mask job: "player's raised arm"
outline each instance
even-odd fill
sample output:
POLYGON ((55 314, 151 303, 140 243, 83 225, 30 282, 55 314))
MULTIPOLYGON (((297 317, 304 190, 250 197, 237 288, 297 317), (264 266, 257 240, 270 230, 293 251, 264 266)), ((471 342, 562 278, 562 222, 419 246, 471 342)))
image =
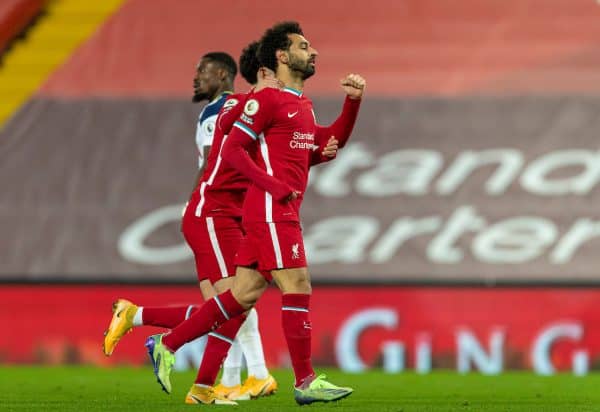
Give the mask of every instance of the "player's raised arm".
POLYGON ((340 81, 342 88, 346 94, 346 98, 340 116, 328 127, 317 125, 316 136, 317 142, 322 141, 327 141, 331 136, 335 136, 338 141, 339 148, 344 147, 352 132, 358 113, 366 85, 366 81, 362 76, 355 74, 350 74, 340 81))

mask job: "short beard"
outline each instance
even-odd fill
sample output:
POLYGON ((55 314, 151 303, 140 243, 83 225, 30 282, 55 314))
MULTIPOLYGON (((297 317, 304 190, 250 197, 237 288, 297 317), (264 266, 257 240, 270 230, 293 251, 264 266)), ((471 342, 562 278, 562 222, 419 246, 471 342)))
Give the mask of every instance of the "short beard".
POLYGON ((306 71, 303 72, 303 80, 306 80, 311 77, 315 74, 315 68, 310 66, 308 66, 306 71))
POLYGON ((315 67, 310 65, 310 61, 303 62, 296 59, 292 57, 288 64, 290 70, 295 71, 301 73, 302 80, 306 80, 315 74, 315 67))
POLYGON ((205 93, 195 93, 192 98, 192 102, 194 103, 198 103, 208 99, 208 95, 205 93))

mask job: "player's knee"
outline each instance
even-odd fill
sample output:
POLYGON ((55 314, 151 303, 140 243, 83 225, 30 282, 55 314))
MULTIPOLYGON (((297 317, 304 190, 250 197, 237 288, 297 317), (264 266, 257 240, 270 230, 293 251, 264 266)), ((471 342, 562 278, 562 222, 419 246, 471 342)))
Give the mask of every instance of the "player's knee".
POLYGON ((260 295, 253 290, 232 290, 232 292, 239 304, 247 310, 251 309, 257 302, 260 295))
POLYGON ((302 279, 293 283, 293 287, 294 289, 292 293, 307 294, 311 294, 312 290, 311 284, 309 280, 307 279, 302 279))
POLYGON ((298 294, 311 294, 312 290, 311 284, 310 280, 308 276, 284 276, 279 277, 277 283, 281 290, 285 294, 291 293, 298 294))
POLYGON ((232 288, 232 292, 237 301, 246 309, 252 308, 256 303, 262 294, 265 288, 265 282, 253 281, 247 281, 243 282, 235 282, 232 288))

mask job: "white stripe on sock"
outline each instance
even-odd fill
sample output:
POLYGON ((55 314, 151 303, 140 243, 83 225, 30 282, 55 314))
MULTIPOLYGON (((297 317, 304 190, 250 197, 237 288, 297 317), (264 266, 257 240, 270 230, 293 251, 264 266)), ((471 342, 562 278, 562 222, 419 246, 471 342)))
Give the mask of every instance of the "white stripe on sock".
POLYGON ((221 340, 227 342, 232 345, 233 345, 234 341, 231 339, 223 335, 219 334, 215 332, 209 332, 208 335, 221 340))
POLYGON ((228 320, 230 319, 229 315, 228 314, 217 296, 215 296, 214 299, 217 305, 221 311, 224 317, 228 320))
POLYGON ((189 319, 189 318, 191 315, 191 313, 194 308, 194 306, 193 305, 189 305, 185 315, 185 320, 189 319))
POLYGON ((297 307, 286 306, 282 306, 282 310, 291 311, 308 312, 309 312, 309 310, 305 308, 297 307))

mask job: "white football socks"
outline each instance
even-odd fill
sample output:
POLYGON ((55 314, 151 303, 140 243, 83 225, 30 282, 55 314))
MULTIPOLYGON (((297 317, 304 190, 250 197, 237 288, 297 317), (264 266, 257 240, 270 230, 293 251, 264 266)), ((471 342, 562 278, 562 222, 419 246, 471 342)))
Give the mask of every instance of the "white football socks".
POLYGON ((242 362, 242 357, 243 353, 237 339, 235 339, 233 344, 230 348, 227 356, 223 364, 223 371, 221 379, 221 384, 225 386, 230 387, 236 386, 241 384, 241 377, 240 377, 242 362))
POLYGON ((253 308, 248 314, 247 318, 240 328, 236 337, 236 341, 238 341, 245 357, 248 369, 248 376, 252 375, 258 379, 266 379, 269 375, 265 362, 262 343, 258 327, 258 316, 256 310, 253 308))

